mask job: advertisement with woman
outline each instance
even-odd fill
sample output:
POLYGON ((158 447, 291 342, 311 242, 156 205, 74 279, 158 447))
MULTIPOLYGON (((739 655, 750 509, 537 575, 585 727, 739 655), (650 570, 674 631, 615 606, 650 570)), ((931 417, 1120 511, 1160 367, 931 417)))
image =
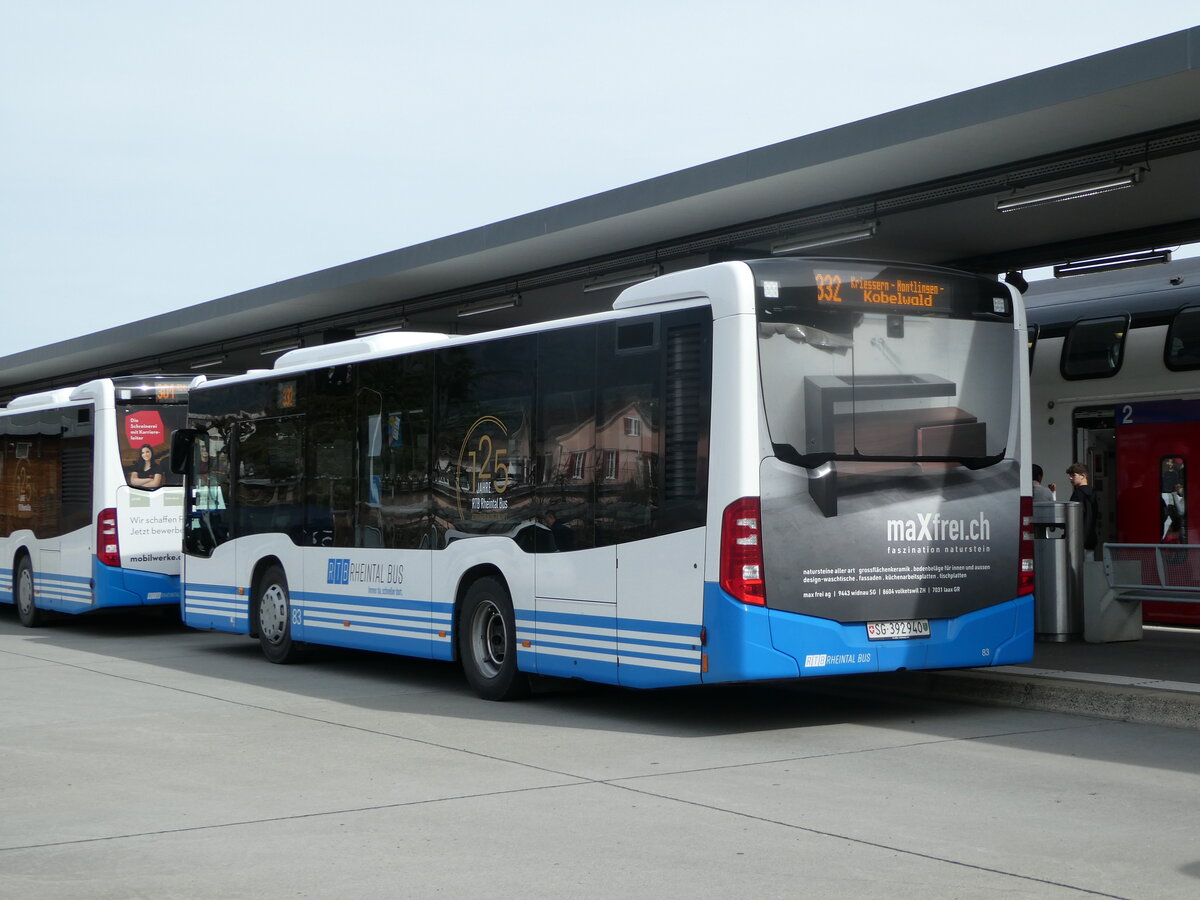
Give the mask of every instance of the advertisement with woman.
POLYGON ((186 409, 185 405, 117 404, 118 442, 122 469, 126 483, 117 493, 122 566, 151 572, 179 573, 183 501, 181 477, 170 472, 168 464, 170 439, 173 431, 186 425, 186 409))

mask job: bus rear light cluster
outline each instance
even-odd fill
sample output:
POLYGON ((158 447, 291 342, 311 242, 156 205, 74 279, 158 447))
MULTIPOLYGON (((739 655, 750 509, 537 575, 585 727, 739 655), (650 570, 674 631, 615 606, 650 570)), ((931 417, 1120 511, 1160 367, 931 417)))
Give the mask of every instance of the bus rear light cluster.
POLYGON ((742 603, 765 606, 765 587, 763 577, 763 561, 760 525, 761 519, 760 500, 756 497, 746 497, 735 501, 726 508, 723 514, 720 557, 720 586, 724 591, 742 603))
POLYGON ((1024 496, 1020 498, 1020 528, 1019 551, 1018 596, 1030 595, 1034 592, 1035 579, 1034 570, 1034 546, 1033 501, 1032 497, 1024 496))
POLYGON ((102 564, 115 567, 119 567, 121 563, 117 519, 117 512, 114 507, 101 510, 97 518, 96 553, 97 558, 102 564))

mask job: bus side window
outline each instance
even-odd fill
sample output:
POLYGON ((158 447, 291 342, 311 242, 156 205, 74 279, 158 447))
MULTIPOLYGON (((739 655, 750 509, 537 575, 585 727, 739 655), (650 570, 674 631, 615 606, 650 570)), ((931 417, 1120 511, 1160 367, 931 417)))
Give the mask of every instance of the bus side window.
POLYGON ((604 545, 644 539, 696 527, 704 524, 707 492, 711 366, 711 323, 705 314, 692 310, 663 315, 656 323, 654 342, 639 346, 632 339, 639 331, 621 332, 621 322, 599 326, 597 350, 597 397, 595 471, 596 497, 596 545, 604 545))
POLYGON ((89 408, 65 410, 62 416, 62 445, 60 458, 62 511, 61 527, 64 534, 88 526, 92 516, 94 435, 89 408))
POLYGON ((299 544, 303 538, 304 512, 300 490, 304 482, 302 424, 301 416, 275 419, 261 419, 241 423, 237 447, 237 508, 239 516, 236 526, 236 536, 266 533, 285 533, 299 544))
POLYGON ((430 411, 433 399, 432 356, 425 353, 367 362, 360 367, 357 401, 359 434, 358 491, 356 514, 357 546, 418 549, 428 545, 431 514, 430 471, 430 411))
POLYGON ((638 334, 626 323, 605 323, 598 331, 597 366, 596 452, 592 456, 592 473, 596 486, 596 545, 609 545, 648 538, 654 535, 662 500, 663 462, 663 414, 662 407, 663 357, 653 347, 632 347, 626 336, 638 334))
POLYGON ((537 385, 538 407, 536 421, 538 426, 536 472, 537 509, 540 520, 549 530, 528 528, 528 552, 550 552, 587 549, 594 546, 597 485, 603 480, 616 478, 611 453, 598 479, 590 463, 596 455, 596 326, 539 334, 537 385))
POLYGON ((315 371, 309 374, 308 414, 304 421, 309 464, 303 486, 306 514, 301 545, 354 547, 355 436, 354 419, 355 401, 353 369, 344 366, 315 371))
POLYGON ((534 336, 520 336, 437 350, 437 411, 434 429, 435 522, 447 543, 478 534, 506 534, 513 538, 534 514, 531 480, 532 416, 536 346, 534 336))

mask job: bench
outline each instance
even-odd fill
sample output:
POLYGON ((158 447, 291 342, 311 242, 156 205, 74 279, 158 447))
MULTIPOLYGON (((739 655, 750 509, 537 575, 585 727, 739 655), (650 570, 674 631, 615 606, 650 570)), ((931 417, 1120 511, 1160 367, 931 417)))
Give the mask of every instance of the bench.
POLYGON ((1163 601, 1182 603, 1200 603, 1200 545, 1111 543, 1103 545, 1103 562, 1084 562, 1084 640, 1095 643, 1141 639, 1142 634, 1142 602, 1163 601))
POLYGON ((1103 545, 1103 558, 1105 578, 1109 589, 1113 591, 1117 599, 1127 602, 1139 602, 1144 600, 1200 603, 1200 545, 1111 543, 1103 545))

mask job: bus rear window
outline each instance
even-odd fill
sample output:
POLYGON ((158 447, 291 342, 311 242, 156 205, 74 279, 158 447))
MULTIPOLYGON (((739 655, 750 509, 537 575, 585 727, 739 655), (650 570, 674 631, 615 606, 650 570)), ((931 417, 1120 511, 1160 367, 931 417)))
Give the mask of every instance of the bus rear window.
POLYGON ((128 484, 137 490, 153 490, 165 486, 178 486, 182 484, 182 476, 170 472, 168 464, 171 435, 174 430, 186 427, 186 406, 179 404, 165 405, 135 404, 131 405, 118 405, 116 410, 121 463, 128 484))
POLYGON ((867 313, 840 322, 821 322, 813 315, 806 324, 760 323, 760 365, 768 428, 781 459, 812 468, 832 459, 921 460, 957 460, 975 466, 1002 456, 1008 444, 1012 404, 1010 384, 1012 341, 1012 326, 950 318, 904 318, 902 328, 891 316, 867 313))
POLYGON ((928 267, 908 267, 852 261, 814 260, 809 278, 791 276, 771 263, 756 263, 760 370, 768 429, 779 460, 812 469, 834 460, 963 464, 976 469, 1002 459, 1011 437, 1013 309, 1007 288, 981 278, 928 267))

